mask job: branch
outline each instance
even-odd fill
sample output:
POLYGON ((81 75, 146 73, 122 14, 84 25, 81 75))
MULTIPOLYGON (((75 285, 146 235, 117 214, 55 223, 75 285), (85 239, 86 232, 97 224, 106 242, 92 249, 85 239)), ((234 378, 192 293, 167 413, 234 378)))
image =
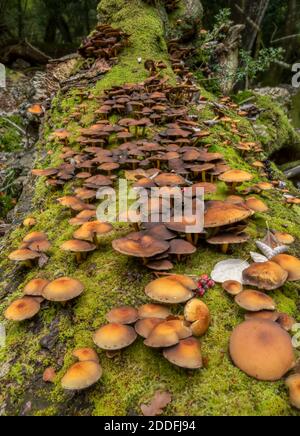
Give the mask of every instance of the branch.
POLYGON ((271 43, 275 43, 286 40, 291 39, 297 38, 300 37, 300 34, 291 34, 293 35, 289 35, 284 37, 278 38, 274 40, 272 38, 271 43))

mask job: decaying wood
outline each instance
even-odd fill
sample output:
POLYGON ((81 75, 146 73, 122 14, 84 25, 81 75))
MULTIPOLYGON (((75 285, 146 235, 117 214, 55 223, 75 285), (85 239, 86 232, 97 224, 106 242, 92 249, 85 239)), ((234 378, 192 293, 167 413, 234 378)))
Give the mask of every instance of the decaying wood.
POLYGON ((14 41, 7 42, 6 46, 0 47, 0 62, 5 64, 10 63, 17 59, 22 59, 32 64, 36 64, 43 65, 47 64, 51 58, 40 50, 32 45, 26 40, 20 42, 14 41))

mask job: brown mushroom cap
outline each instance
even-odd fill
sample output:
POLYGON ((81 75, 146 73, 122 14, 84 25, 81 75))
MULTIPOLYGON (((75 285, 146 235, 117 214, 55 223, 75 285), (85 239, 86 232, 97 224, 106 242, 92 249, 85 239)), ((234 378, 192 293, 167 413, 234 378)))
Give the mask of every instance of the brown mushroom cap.
POLYGON ((253 319, 240 324, 233 332, 230 341, 230 355, 235 365, 245 373, 259 380, 270 381, 277 381, 295 365, 295 359, 290 336, 279 326, 275 322, 259 319, 253 319))
POLYGON ((43 289, 50 283, 49 280, 37 278, 32 280, 25 286, 24 291, 23 290, 24 295, 33 296, 43 296, 43 289))
POLYGON ((219 176, 219 180, 229 183, 241 183, 249 181, 253 180, 253 176, 249 173, 245 171, 241 170, 229 170, 219 176))
POLYGON ((195 290, 195 288, 191 289, 184 280, 182 281, 175 276, 167 276, 155 280, 150 283, 146 286, 145 291, 146 295, 152 299, 161 303, 174 304, 186 302, 192 298, 194 294, 193 294, 192 290, 195 290))
POLYGON ((159 186, 171 186, 173 187, 182 186, 186 185, 186 181, 183 177, 173 173, 163 173, 154 178, 154 182, 159 186))
POLYGON ((153 329, 148 337, 144 342, 145 345, 150 347, 157 348, 169 347, 178 343, 179 341, 179 336, 177 331, 174 326, 169 324, 169 323, 165 321, 160 323, 153 329))
POLYGON ((228 280, 230 281, 225 281, 222 285, 223 289, 228 293, 231 295, 235 296, 242 292, 243 290, 243 286, 240 282, 233 280, 228 280))
POLYGON ((285 313, 280 313, 279 312, 277 321, 282 328, 287 331, 291 331, 294 325, 295 323, 296 325, 296 320, 292 317, 289 315, 285 313))
POLYGON ((202 367, 202 360, 201 349, 200 344, 198 340, 194 338, 186 338, 188 339, 181 340, 179 344, 172 347, 164 350, 163 353, 164 357, 171 363, 175 365, 183 368, 192 369, 198 369, 202 367))
POLYGON ((275 322, 277 321, 279 317, 279 313, 274 311, 262 310, 264 311, 253 312, 249 312, 245 314, 245 320, 260 319, 262 319, 271 321, 275 322))
POLYGON ((278 232, 274 232, 274 235, 276 239, 280 244, 287 245, 293 244, 295 242, 295 238, 291 235, 286 233, 278 232))
POLYGON ((85 389, 91 386, 97 382, 101 378, 102 374, 102 369, 98 362, 92 361, 83 361, 73 364, 69 369, 65 375, 62 379, 61 383, 63 388, 67 390, 80 390, 85 389))
POLYGON ((24 237, 23 242, 29 243, 33 243, 33 242, 46 240, 48 239, 46 234, 43 232, 31 232, 24 237))
POLYGON ((29 244, 28 247, 30 250, 35 251, 41 253, 46 253, 51 247, 51 245, 49 241, 47 240, 37 240, 39 241, 35 241, 29 244))
POLYGON ((40 304, 35 298, 26 297, 21 299, 15 300, 6 310, 4 314, 5 318, 9 320, 20 322, 32 318, 39 312, 40 308, 40 304))
POLYGON ((194 298, 187 303, 185 307, 184 312, 185 319, 189 322, 193 323, 191 327, 192 333, 196 336, 201 336, 205 334, 209 327, 211 320, 210 312, 209 309, 205 303, 198 299, 194 298))
POLYGON ((163 323, 164 321, 163 319, 159 318, 146 318, 138 321, 135 325, 135 329, 138 334, 145 339, 149 337, 150 334, 157 325, 163 323))
POLYGON ((91 348, 81 348, 73 351, 72 355, 77 358, 80 362, 89 361, 99 362, 99 359, 97 353, 91 348))
POLYGON ((288 273, 288 281, 296 281, 300 280, 300 259, 297 258, 293 256, 285 254, 281 254, 272 258, 272 262, 274 262, 277 264, 288 273))
POLYGON ((143 258, 147 258, 152 257, 167 251, 169 247, 169 243, 165 241, 156 239, 150 235, 137 234, 135 235, 129 235, 125 238, 114 240, 112 244, 114 249, 122 254, 143 258))
POLYGON ((263 201, 257 198, 253 197, 249 198, 248 198, 245 203, 247 207, 248 207, 254 211, 255 212, 264 212, 268 211, 269 208, 268 207, 263 201))
POLYGON ((276 307, 274 300, 270 297, 264 293, 252 290, 244 290, 235 297, 235 302, 242 308, 251 312, 257 312, 263 310, 269 310, 273 311, 276 307))
POLYGON ((14 251, 8 256, 10 260, 14 261, 19 262, 36 259, 36 258, 40 257, 40 253, 35 252, 28 249, 21 249, 14 251))
POLYGON ((161 305, 153 304, 149 303, 151 304, 146 304, 139 307, 138 311, 138 315, 140 319, 150 318, 154 318, 165 319, 171 314, 169 308, 161 305))
POLYGON ((170 247, 168 251, 169 254, 181 255, 185 255, 185 256, 194 254, 197 250, 197 248, 189 242, 182 239, 174 239, 170 241, 170 247))
POLYGON ((223 233, 207 239, 207 242, 212 245, 216 245, 235 244, 239 244, 244 243, 248 241, 250 237, 248 234, 244 233, 237 234, 231 233, 223 233))
POLYGON ((130 326, 119 324, 114 323, 112 324, 108 324, 102 327, 96 331, 93 337, 94 343, 100 348, 106 350, 118 350, 127 347, 133 343, 136 339, 137 335, 134 329, 130 326))
POLYGON ((121 306, 123 307, 113 308, 106 316, 106 318, 109 323, 126 324, 131 324, 135 323, 138 319, 138 312, 135 308, 128 306, 121 306))
POLYGON ((85 241, 79 240, 69 240, 62 244, 60 248, 65 251, 75 252, 76 253, 80 253, 93 251, 97 248, 96 247, 95 245, 85 241))
POLYGON ((175 329, 177 333, 180 340, 185 339, 189 337, 193 334, 189 323, 182 319, 178 318, 170 319, 173 317, 169 317, 171 318, 167 320, 163 322, 165 322, 170 326, 175 329))
POLYGON ((246 219, 251 216, 253 212, 246 208, 240 205, 224 202, 209 202, 204 217, 205 221, 204 228, 212 228, 219 227, 235 223, 246 219))
POLYGON ((248 285, 257 287, 260 289, 268 290, 272 290, 280 288, 286 281, 288 277, 288 272, 283 269, 276 263, 272 261, 260 263, 254 263, 248 268, 243 271, 243 277, 244 283, 248 285))
POLYGON ((296 408, 300 410, 300 374, 293 374, 288 377, 286 381, 286 385, 289 389, 289 395, 290 403, 296 408))
POLYGON ((50 282, 43 290, 43 294, 44 298, 50 301, 61 302, 68 301, 77 297, 84 291, 84 286, 80 281, 67 277, 63 277, 50 282))

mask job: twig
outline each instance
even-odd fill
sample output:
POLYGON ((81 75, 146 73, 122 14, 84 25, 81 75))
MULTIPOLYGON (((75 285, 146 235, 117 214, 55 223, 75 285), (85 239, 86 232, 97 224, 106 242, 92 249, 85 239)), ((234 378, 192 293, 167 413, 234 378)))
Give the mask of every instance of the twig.
POLYGON ((10 124, 14 127, 21 133, 25 135, 26 135, 26 131, 24 130, 8 118, 6 117, 1 113, 0 114, 1 118, 5 121, 10 124))

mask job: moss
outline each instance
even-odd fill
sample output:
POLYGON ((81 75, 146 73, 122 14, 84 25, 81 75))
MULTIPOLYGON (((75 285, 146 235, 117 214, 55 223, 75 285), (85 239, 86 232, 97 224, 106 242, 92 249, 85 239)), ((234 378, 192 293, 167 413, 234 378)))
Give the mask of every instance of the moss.
POLYGON ((22 128, 22 122, 20 117, 16 115, 7 118, 7 120, 1 116, 0 121, 0 152, 12 152, 21 149, 23 138, 22 133, 17 130, 13 125, 8 122, 11 121, 22 128))

